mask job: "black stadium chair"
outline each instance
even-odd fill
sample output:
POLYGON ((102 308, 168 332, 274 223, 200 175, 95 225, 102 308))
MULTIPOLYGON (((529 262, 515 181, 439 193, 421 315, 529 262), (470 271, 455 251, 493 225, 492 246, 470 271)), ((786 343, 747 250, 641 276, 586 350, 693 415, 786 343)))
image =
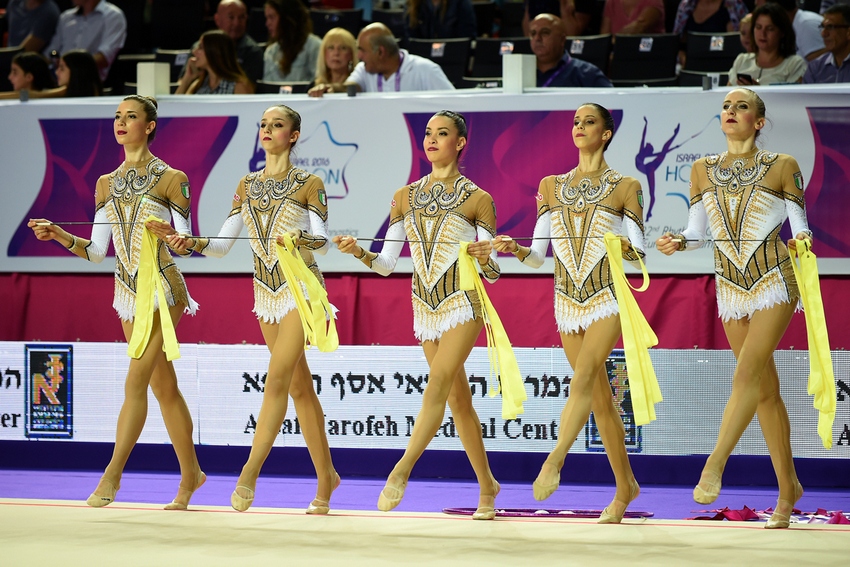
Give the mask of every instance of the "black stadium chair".
POLYGON ((692 71, 715 72, 728 72, 737 56, 744 51, 738 32, 718 33, 706 33, 690 32, 687 36, 687 47, 685 68, 692 71))
POLYGON ((144 15, 146 4, 146 0, 110 0, 110 2, 119 8, 124 13, 127 24, 127 34, 125 42, 120 53, 127 54, 132 54, 143 53, 149 46, 149 38, 147 37, 144 19, 144 15))
POLYGON ((306 81, 302 82, 284 82, 262 81, 258 81, 256 85, 256 94, 304 94, 308 92, 311 83, 306 81))
POLYGON ((402 38, 404 34, 404 21, 405 11, 400 9, 383 9, 373 8, 372 13, 372 23, 382 23, 388 27, 396 38, 402 38))
POLYGON ((248 15, 247 34, 258 43, 266 42, 268 38, 268 31, 265 24, 265 15, 264 8, 262 6, 251 8, 248 15))
POLYGON ((450 82, 456 87, 460 87, 463 83, 463 77, 467 75, 472 40, 468 38, 456 38, 435 40, 410 38, 408 44, 408 52, 430 59, 440 65, 450 82))
POLYGON ((191 51, 188 49, 170 50, 166 49, 156 49, 155 54, 155 61, 169 63, 170 67, 170 81, 174 82, 178 81, 182 70, 191 55, 191 51))
POLYGON ((523 36, 522 22, 525 12, 525 3, 521 0, 506 0, 501 6, 499 35, 506 37, 514 37, 523 36))
POLYGON ((491 0, 483 1, 472 1, 475 17, 477 30, 476 37, 490 37, 493 33, 493 28, 496 10, 496 3, 491 0))
POLYGON ((679 36, 675 34, 644 34, 626 35, 616 34, 614 41, 609 77, 615 86, 664 86, 676 84, 676 67, 679 43, 679 36))
POLYGON ((313 33, 321 38, 328 31, 333 28, 340 27, 346 29, 356 37, 363 26, 362 16, 363 12, 362 8, 347 10, 325 10, 311 9, 310 13, 313 24, 313 33))
POLYGON ((189 49, 200 36, 204 27, 204 0, 152 0, 151 7, 151 36, 153 48, 172 49, 189 49))
POLYGON ((501 76, 496 77, 464 77, 459 88, 501 88, 503 85, 503 80, 501 76))
POLYGON ((14 56, 22 51, 22 46, 16 46, 14 47, 0 48, 0 92, 10 91, 14 89, 8 79, 8 76, 11 70, 11 63, 14 56))
POLYGON ((506 38, 478 38, 475 43, 471 73, 471 77, 476 78, 480 77, 485 78, 502 77, 502 56, 506 54, 531 54, 530 38, 520 37, 506 38))
POLYGON ((118 92, 116 88, 128 82, 133 83, 137 82, 137 67, 138 63, 147 62, 155 62, 155 54, 119 54, 117 58, 113 63, 110 69, 109 76, 112 81, 114 91, 118 92))
POLYGON ((679 74, 679 86, 703 86, 704 78, 714 74, 719 75, 718 86, 723 87, 727 85, 728 81, 728 68, 727 72, 719 73, 712 73, 682 69, 679 74))
POLYGON ((593 64, 605 73, 608 67, 612 43, 612 37, 609 33, 600 35, 586 36, 573 36, 567 37, 567 49, 571 56, 593 64))

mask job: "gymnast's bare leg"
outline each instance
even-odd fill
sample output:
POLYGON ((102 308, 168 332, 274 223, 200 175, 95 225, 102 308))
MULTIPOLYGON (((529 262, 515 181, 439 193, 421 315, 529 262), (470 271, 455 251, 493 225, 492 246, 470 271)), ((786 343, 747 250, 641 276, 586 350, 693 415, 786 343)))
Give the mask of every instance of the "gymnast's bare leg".
POLYGON ((535 499, 542 500, 550 496, 559 485, 560 475, 567 453, 589 417, 591 410, 595 410, 600 431, 617 483, 617 492, 614 500, 608 510, 615 520, 621 519, 626 507, 640 492, 629 464, 625 447, 625 432, 613 402, 605 368, 605 362, 620 336, 621 331, 619 314, 593 322, 585 331, 577 333, 561 333, 562 343, 574 372, 570 385, 570 394, 561 416, 560 433, 556 446, 546 459, 534 484, 535 499))
MULTIPOLYGON (((166 360, 162 347, 163 341, 159 320, 160 312, 156 311, 154 315, 150 339, 145 351, 139 359, 131 359, 125 385, 125 397, 119 416, 112 458, 106 468, 97 489, 89 498, 89 504, 97 506, 110 503, 119 487, 124 468, 132 450, 138 440, 145 423, 148 409, 147 391, 149 384, 160 402, 164 421, 176 453, 181 470, 180 490, 174 501, 187 505, 192 494, 203 482, 203 475, 198 464, 192 437, 193 423, 184 399, 179 391, 172 363, 166 360)), ((182 316, 185 305, 176 305, 168 308, 175 328, 182 316)), ((133 323, 121 321, 128 342, 132 335, 133 323)))
POLYGON ((480 502, 486 505, 490 496, 494 498, 498 485, 493 478, 483 450, 480 423, 471 406, 471 397, 463 366, 483 326, 483 322, 479 318, 459 325, 444 333, 439 341, 426 341, 423 345, 430 367, 428 383, 423 394, 422 407, 417 417, 408 446, 400 461, 395 465, 379 498, 378 508, 385 511, 392 509, 400 503, 409 477, 413 467, 433 438, 444 419, 446 405, 453 390, 460 412, 455 415, 461 440, 473 466, 481 488, 480 502), (469 412, 463 412, 464 395, 468 396, 469 412), (466 388, 466 394, 457 389, 466 388), (462 374, 464 384, 459 383, 462 374))
POLYGON ((231 497, 231 503, 234 508, 241 511, 247 510, 253 501, 256 481, 276 439, 279 434, 287 409, 290 387, 296 370, 304 357, 304 332, 298 312, 292 309, 281 320, 279 324, 260 322, 261 329, 271 354, 265 385, 262 404, 258 417, 254 438, 248 460, 244 466, 237 482, 237 486, 231 497))
MULTIPOLYGON (((477 513, 481 516, 490 515, 491 511, 495 516, 494 501, 500 490, 500 486, 494 477, 490 468, 483 441, 481 423, 473 405, 469 381, 465 370, 462 365, 459 372, 455 375, 448 399, 448 404, 455 421, 458 435, 475 473, 480 488, 479 501, 477 513)), ((439 348, 440 340, 422 342, 426 357, 430 366, 439 348)))
POLYGON ((779 381, 772 355, 789 324, 795 308, 793 303, 785 303, 755 312, 748 322, 746 318, 724 322, 724 329, 737 361, 732 386, 732 392, 725 408, 716 445, 706 462, 700 481, 694 492, 694 498, 701 503, 712 503, 720 491, 722 475, 729 457, 735 446, 757 411, 762 430, 779 483, 780 493, 779 500, 792 505, 802 496, 802 488, 797 479, 790 443, 790 423, 784 403, 779 394, 779 381))

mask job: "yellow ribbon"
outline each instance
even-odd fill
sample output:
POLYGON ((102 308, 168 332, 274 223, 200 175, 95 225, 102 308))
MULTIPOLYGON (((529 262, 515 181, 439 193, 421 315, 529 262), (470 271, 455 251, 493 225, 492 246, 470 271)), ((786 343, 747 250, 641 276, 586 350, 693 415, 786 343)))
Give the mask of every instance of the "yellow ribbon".
POLYGON ((524 413, 523 403, 527 398, 521 374, 507 334, 494 307, 490 301, 477 270, 478 262, 467 252, 468 242, 460 242, 459 265, 459 284, 461 290, 475 290, 482 305, 484 324, 486 332, 491 378, 495 375, 497 379, 496 385, 490 389, 489 396, 494 398, 501 390, 502 398, 502 419, 515 419, 518 414, 524 413))
POLYGON ((641 292, 647 290, 649 283, 649 277, 643 261, 638 256, 644 279, 640 288, 634 288, 628 281, 622 266, 623 262, 621 242, 620 237, 608 232, 604 237, 619 310, 630 392, 636 425, 647 424, 656 419, 654 404, 662 402, 662 396, 649 354, 648 349, 658 344, 658 339, 638 306, 630 289, 641 292))
MULTIPOLYGON (((170 314, 163 284, 159 272, 156 254, 157 247, 156 236, 143 225, 142 239, 136 285, 136 308, 132 334, 128 346, 128 355, 135 359, 140 358, 147 348, 153 327, 155 294, 158 300, 160 315, 159 319, 163 337, 163 347, 168 361, 174 360, 180 357, 179 346, 170 314)), ((144 222, 154 221, 166 222, 150 214, 144 222)))
POLYGON ((816 256, 811 250, 810 243, 806 239, 796 241, 796 250, 790 250, 792 266, 797 283, 804 309, 809 350, 810 370, 807 393, 814 396, 813 406, 819 411, 817 430, 824 447, 829 450, 832 446, 832 431, 836 408, 836 400, 835 381, 828 336, 820 287, 816 256), (797 257, 800 262, 797 266, 797 257))
POLYGON ((333 311, 328 299, 327 292, 310 269, 306 265, 292 237, 288 234, 283 235, 284 245, 276 244, 277 252, 281 267, 295 301, 296 306, 304 331, 304 345, 305 351, 311 345, 315 345, 323 352, 331 352, 337 349, 339 343, 333 311), (308 291, 309 301, 303 295, 302 282, 308 291))

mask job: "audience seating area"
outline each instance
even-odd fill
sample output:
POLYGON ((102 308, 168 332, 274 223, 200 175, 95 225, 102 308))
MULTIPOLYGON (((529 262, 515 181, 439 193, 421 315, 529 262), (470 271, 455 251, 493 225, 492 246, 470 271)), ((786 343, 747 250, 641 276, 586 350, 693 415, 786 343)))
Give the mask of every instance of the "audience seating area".
MULTIPOLYGON (((477 22, 477 39, 453 38, 433 40, 404 39, 404 12, 397 3, 388 1, 373 4, 369 21, 364 21, 363 2, 352 0, 310 0, 311 16, 315 34, 321 36, 332 27, 343 27, 356 36, 360 29, 371 21, 385 23, 409 52, 431 59, 440 65, 456 88, 501 87, 502 55, 509 53, 531 54, 531 42, 521 31, 525 5, 521 0, 473 1, 477 22)), ((686 86, 704 86, 704 78, 720 74, 720 84, 725 84, 734 59, 743 50, 738 32, 689 34, 684 69, 678 69, 677 56, 680 46, 679 37, 673 34, 607 35, 576 36, 567 38, 567 50, 572 57, 590 62, 599 67, 618 87, 675 85, 686 86)), ((128 39, 105 83, 114 93, 129 89, 136 81, 136 63, 144 61, 166 61, 172 65, 171 82, 177 81, 193 44, 204 31, 216 28, 212 15, 216 0, 110 0, 124 11, 128 21, 128 39), (145 23, 145 5, 149 2, 149 23, 145 23)), ((247 29, 254 41, 267 42, 263 0, 243 0, 249 9, 247 29)), ((7 78, 11 58, 16 48, 0 48, 0 90, 10 90, 7 78)), ((300 84, 283 85, 260 83, 256 92, 303 92, 306 88, 300 84)), ((665 0, 665 9, 674 13, 679 0, 665 0)), ((56 0, 62 10, 71 7, 71 0, 56 0)))

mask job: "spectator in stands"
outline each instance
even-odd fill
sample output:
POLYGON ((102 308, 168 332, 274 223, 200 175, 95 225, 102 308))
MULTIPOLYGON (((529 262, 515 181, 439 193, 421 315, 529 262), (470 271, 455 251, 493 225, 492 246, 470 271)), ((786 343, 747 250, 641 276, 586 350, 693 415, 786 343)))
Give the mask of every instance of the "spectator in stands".
POLYGON ((677 10, 673 31, 681 36, 679 59, 680 64, 684 67, 688 32, 718 33, 738 31, 740 22, 748 13, 748 9, 742 0, 681 0, 677 10))
POLYGON ((850 82, 850 4, 836 4, 826 9, 821 26, 821 33, 828 52, 810 62, 802 83, 841 83, 850 82))
MULTIPOLYGON (((263 56, 264 48, 246 33, 247 27, 248 14, 246 6, 241 0, 221 0, 214 15, 214 21, 218 29, 224 31, 235 43, 237 61, 249 79, 255 83, 263 78, 263 56)), ((180 75, 186 73, 186 65, 180 75)), ((193 47, 193 51, 197 48, 198 42, 193 47)))
POLYGON ((551 14, 540 14, 533 19, 530 25, 531 48, 536 58, 537 68, 537 87, 612 87, 612 84, 599 68, 588 62, 572 58, 565 49, 567 36, 566 29, 561 19, 551 14))
POLYGON ((0 93, 0 100, 7 99, 19 99, 21 90, 26 90, 29 94, 43 91, 54 88, 56 85, 49 67, 49 61, 39 53, 25 51, 15 55, 11 62, 11 68, 8 78, 13 87, 13 91, 0 93))
POLYGON ((33 51, 40 52, 50 41, 54 34, 60 13, 59 9, 54 0, 9 0, 6 9, 6 17, 8 24, 8 46, 23 46, 24 51, 33 51))
POLYGON ((820 14, 823 15, 826 13, 826 10, 834 5, 846 4, 850 4, 850 0, 821 0, 819 11, 820 14))
POLYGON ((345 90, 349 85, 357 91, 374 92, 389 92, 435 90, 453 90, 454 87, 438 64, 428 59, 410 53, 406 50, 399 48, 396 40, 388 27, 380 23, 372 23, 361 30, 357 40, 357 53, 360 61, 356 66, 345 85, 331 85, 334 91, 345 90))
POLYGON ((322 40, 312 33, 313 27, 309 12, 301 0, 266 0, 264 7, 267 27, 269 34, 269 44, 265 50, 263 80, 277 82, 313 81, 322 40))
POLYGON ((477 28, 475 15, 471 0, 409 0, 404 20, 405 38, 431 39, 446 38, 475 38, 477 34, 477 28))
POLYGON ((754 48, 752 40, 752 14, 749 13, 741 19, 739 27, 739 33, 742 46, 745 52, 750 53, 754 52, 754 48))
POLYGON ((60 59, 56 69, 58 89, 65 89, 59 96, 76 97, 101 96, 103 93, 103 89, 96 57, 86 50, 79 49, 66 52, 60 59))
POLYGON ((822 17, 814 12, 798 9, 796 0, 767 0, 777 4, 783 8, 791 21, 796 37, 796 54, 810 61, 825 53, 826 49, 818 27, 822 21, 822 17))
POLYGON ((334 92, 333 85, 344 85, 357 63, 357 45, 356 40, 350 32, 343 28, 332 28, 325 35, 322 41, 316 71, 315 85, 309 91, 310 96, 320 96, 326 92, 334 92))
POLYGON ((601 34, 618 34, 665 33, 664 24, 665 20, 663 0, 607 0, 604 8, 601 27, 601 34))
POLYGON ((525 0, 525 10, 522 25, 525 36, 530 36, 530 22, 540 14, 546 13, 560 16, 568 36, 593 35, 600 33, 603 7, 605 0, 525 0))
POLYGON ((187 64, 185 75, 181 77, 175 94, 253 94, 254 86, 237 61, 235 44, 228 34, 221 30, 213 30, 203 33, 198 45, 193 51, 193 55, 187 64))
POLYGON ((105 0, 72 0, 75 7, 62 12, 54 35, 44 53, 50 57, 53 52, 62 53, 77 49, 84 49, 93 55, 102 81, 107 77, 110 67, 124 44, 127 33, 127 25, 125 16, 119 8, 105 0))
POLYGON ((680 0, 674 24, 673 33, 684 34, 690 31, 700 32, 715 33, 738 31, 740 22, 748 13, 748 9, 743 0, 680 0))
POLYGON ((729 85, 766 85, 778 83, 799 83, 806 70, 806 60, 795 53, 796 37, 787 13, 776 3, 769 2, 753 11, 753 37, 754 53, 742 53, 735 60, 729 74, 729 85))

